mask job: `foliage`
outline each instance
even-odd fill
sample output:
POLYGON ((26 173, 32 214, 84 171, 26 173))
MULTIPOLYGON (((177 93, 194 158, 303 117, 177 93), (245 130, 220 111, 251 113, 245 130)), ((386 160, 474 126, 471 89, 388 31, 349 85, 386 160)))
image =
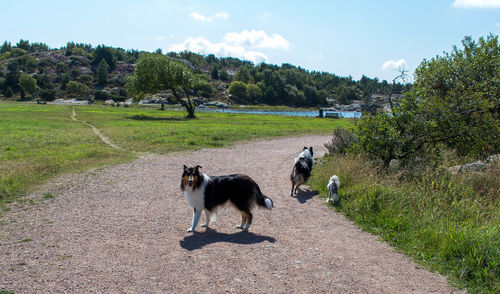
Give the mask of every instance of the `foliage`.
POLYGON ((233 96, 233 100, 238 103, 244 104, 248 103, 248 96, 247 87, 245 83, 241 81, 237 80, 231 83, 229 87, 229 93, 233 96))
POLYGON ((96 70, 96 77, 100 85, 104 85, 108 82, 108 78, 109 66, 105 59, 102 59, 99 63, 96 70))
POLYGON ((325 145, 330 155, 339 154, 345 154, 349 152, 353 147, 357 140, 357 137, 349 130, 345 128, 335 128, 333 131, 333 137, 331 141, 325 145))
POLYGON ((428 120, 434 121, 436 125, 436 135, 446 141, 449 146, 456 149, 462 154, 473 154, 486 155, 500 151, 500 47, 497 36, 490 35, 485 39, 480 37, 477 43, 467 36, 462 42, 464 49, 453 48, 453 52, 442 57, 438 56, 429 61, 424 60, 415 73, 416 77, 414 91, 426 108, 426 112, 429 116, 428 120))
POLYGON ((339 175, 341 186, 339 196, 341 200, 336 209, 368 231, 377 235, 423 264, 450 277, 455 284, 467 287, 467 291, 482 293, 497 293, 500 285, 500 256, 497 251, 500 246, 500 200, 498 193, 500 186, 500 169, 496 166, 482 174, 451 176, 446 169, 429 169, 412 178, 401 178, 399 174, 381 173, 362 156, 340 155, 328 157, 321 164, 316 166, 310 181, 311 188, 320 192, 321 197, 326 197, 328 193, 326 186, 331 174, 339 175))
POLYGON ((431 61, 424 61, 417 70, 414 89, 406 93, 400 105, 395 107, 391 116, 385 113, 374 116, 362 116, 354 131, 359 138, 358 148, 375 159, 381 159, 386 167, 392 158, 407 161, 417 158, 437 159, 439 155, 438 143, 443 143, 463 154, 474 156, 483 156, 500 152, 500 128, 499 95, 498 88, 500 84, 500 51, 497 37, 489 36, 486 41, 481 37, 478 44, 467 37, 463 42, 465 50, 455 48, 453 53, 444 57, 437 57, 431 61))
MULTIPOLYGON (((232 80, 244 82, 247 88, 248 95, 244 100, 246 104, 286 105, 296 107, 315 107, 328 105, 329 101, 335 101, 347 104, 360 99, 370 100, 373 93, 388 94, 392 87, 385 81, 381 81, 363 76, 359 82, 349 77, 340 77, 330 73, 310 71, 290 64, 277 65, 263 64, 254 65, 250 62, 231 57, 219 58, 212 54, 205 56, 187 51, 178 53, 170 52, 165 55, 173 60, 182 62, 194 73, 198 74, 198 86, 188 91, 187 95, 199 95, 213 99, 227 98, 227 88, 232 80)), ((17 62, 17 72, 11 71, 0 90, 4 95, 8 92, 10 96, 20 94, 17 80, 21 71, 35 74, 54 73, 55 77, 51 80, 60 91, 55 92, 58 97, 65 97, 68 93, 65 85, 71 80, 83 82, 89 86, 92 91, 114 87, 124 87, 129 68, 124 63, 135 64, 141 55, 150 53, 101 45, 94 47, 89 44, 69 42, 60 49, 52 49, 43 43, 31 43, 27 40, 21 40, 15 45, 5 41, 0 48, 0 61, 17 62), (90 81, 87 76, 79 79, 80 74, 88 74, 90 70, 95 73, 95 79, 90 81), (37 64, 35 52, 49 52, 37 64), (103 60, 109 66, 106 77, 103 60), (63 53, 65 58, 53 58, 63 53), (116 71, 118 64, 122 64, 120 71, 116 71), (71 79, 66 75, 71 73, 71 79)), ((399 93, 410 86, 396 83, 393 88, 399 93)), ((187 98, 183 92, 182 99, 187 98)))
POLYGON ((89 94, 90 90, 88 86, 80 82, 74 81, 69 81, 66 86, 68 92, 75 96, 75 97, 83 99, 89 94))
POLYGON ((117 62, 117 58, 115 52, 115 51, 112 47, 108 47, 103 45, 98 45, 100 46, 97 46, 93 53, 94 58, 93 59, 91 64, 95 66, 98 65, 103 59, 108 64, 109 68, 109 72, 113 72, 115 70, 117 62))
POLYGON ((165 55, 155 54, 144 54, 138 60, 134 75, 130 76, 127 84, 127 88, 130 93, 143 96, 147 93, 155 94, 162 90, 170 90, 177 100, 188 112, 188 118, 194 118, 195 106, 188 93, 190 91, 201 87, 207 81, 202 77, 192 73, 190 69, 181 62, 175 61, 165 55))
POLYGON ((22 73, 19 78, 19 86, 22 90, 22 98, 24 98, 24 93, 30 93, 34 99, 35 94, 37 90, 37 85, 36 81, 31 75, 24 73, 22 73))

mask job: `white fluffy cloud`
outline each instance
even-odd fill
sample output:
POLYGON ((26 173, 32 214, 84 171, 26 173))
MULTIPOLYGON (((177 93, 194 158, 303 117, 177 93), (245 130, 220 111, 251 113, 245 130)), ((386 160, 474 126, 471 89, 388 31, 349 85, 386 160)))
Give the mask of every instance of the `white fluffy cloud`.
POLYGON ((396 61, 394 60, 389 60, 383 63, 382 68, 384 70, 395 70, 402 69, 406 70, 409 68, 405 59, 400 59, 396 61))
POLYGON ((288 50, 290 45, 288 41, 285 38, 278 34, 272 34, 270 37, 265 31, 259 30, 260 31, 254 30, 245 30, 240 33, 231 32, 226 34, 224 38, 225 42, 247 47, 264 48, 283 49, 288 50))
POLYGON ((461 8, 500 8, 500 0, 456 0, 453 4, 454 7, 461 8))
POLYGON ((266 32, 253 30, 249 31, 245 30, 240 33, 232 32, 226 34, 222 42, 212 42, 202 37, 191 37, 185 40, 183 43, 174 45, 167 50, 178 52, 186 50, 206 55, 213 54, 219 57, 234 57, 245 60, 249 60, 256 64, 263 62, 268 62, 268 58, 266 54, 258 50, 265 49, 277 49, 288 50, 290 46, 289 42, 283 37, 277 34, 268 35, 266 32))
POLYGON ((217 19, 227 19, 229 16, 226 12, 222 11, 223 12, 219 12, 211 16, 205 16, 197 12, 194 12, 190 14, 191 17, 196 20, 203 22, 212 22, 217 19))
POLYGON ((206 55, 209 54, 213 54, 220 57, 227 57, 229 56, 251 61, 256 64, 268 61, 267 55, 261 52, 250 51, 241 46, 232 45, 221 42, 222 43, 213 43, 206 39, 202 37, 193 38, 191 37, 184 41, 183 43, 172 46, 168 51, 174 51, 178 52, 186 50, 206 55))

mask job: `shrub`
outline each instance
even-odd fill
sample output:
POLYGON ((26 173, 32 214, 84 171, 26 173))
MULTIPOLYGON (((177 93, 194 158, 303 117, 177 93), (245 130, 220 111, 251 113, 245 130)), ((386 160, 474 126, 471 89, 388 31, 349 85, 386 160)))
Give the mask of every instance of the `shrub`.
POLYGON ((351 132, 347 129, 343 128, 336 128, 333 132, 333 137, 331 142, 325 144, 325 146, 328 150, 329 154, 344 154, 351 150, 354 144, 357 140, 356 136, 351 132))
POLYGON ((51 101, 55 100, 56 96, 56 91, 53 89, 45 88, 40 90, 40 98, 47 101, 51 101))
POLYGON ((95 93, 95 99, 98 100, 104 100, 102 101, 109 99, 111 96, 109 92, 108 91, 100 90, 96 90, 95 93))

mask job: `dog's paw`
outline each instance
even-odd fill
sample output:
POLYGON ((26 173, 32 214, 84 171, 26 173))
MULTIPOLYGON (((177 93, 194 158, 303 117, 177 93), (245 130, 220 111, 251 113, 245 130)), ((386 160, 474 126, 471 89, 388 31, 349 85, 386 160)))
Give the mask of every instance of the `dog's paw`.
POLYGON ((240 225, 238 225, 234 228, 238 229, 242 229, 244 228, 240 225))
POLYGON ((186 231, 189 232, 193 232, 194 230, 194 228, 190 228, 186 231))
POLYGON ((328 203, 332 200, 328 199, 324 202, 328 203))
POLYGON ((201 227, 208 228, 209 226, 209 225, 205 223, 206 224, 202 224, 201 227))

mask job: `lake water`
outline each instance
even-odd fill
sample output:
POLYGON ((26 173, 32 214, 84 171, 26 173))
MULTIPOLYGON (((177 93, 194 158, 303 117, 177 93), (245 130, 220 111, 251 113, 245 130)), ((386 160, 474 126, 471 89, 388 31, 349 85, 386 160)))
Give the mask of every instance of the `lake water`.
MULTIPOLYGON (((313 117, 319 116, 319 111, 263 111, 255 110, 233 109, 222 109, 218 108, 214 109, 210 108, 196 108, 196 111, 209 112, 235 113, 254 114, 282 115, 289 116, 313 117)), ((358 112, 344 112, 338 111, 339 116, 343 118, 360 118, 362 113, 358 112)))

